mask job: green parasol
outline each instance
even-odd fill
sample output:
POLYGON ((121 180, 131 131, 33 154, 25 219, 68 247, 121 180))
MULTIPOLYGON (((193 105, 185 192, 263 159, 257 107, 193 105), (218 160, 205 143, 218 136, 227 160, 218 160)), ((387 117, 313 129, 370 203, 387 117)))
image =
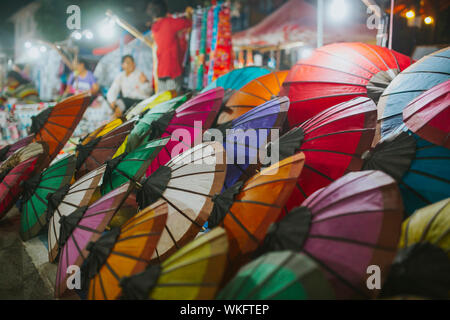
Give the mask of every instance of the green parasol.
POLYGON ((157 123, 164 120, 168 123, 171 119, 175 110, 185 102, 187 101, 189 95, 184 95, 162 103, 150 109, 138 120, 133 129, 129 134, 126 148, 126 152, 130 152, 149 141, 161 137, 154 131, 158 131, 156 127, 157 123))
POLYGON ((21 200, 21 228, 20 230, 21 236, 25 241, 37 235, 40 231, 47 223, 48 195, 53 193, 62 187, 70 183, 74 173, 76 163, 76 159, 74 155, 69 155, 57 161, 44 171, 36 174, 23 183, 23 192, 21 200))
POLYGON ((305 255, 289 251, 279 251, 266 254, 244 266, 219 294, 217 298, 223 300, 269 300, 301 300, 324 299, 334 299, 333 291, 327 280, 317 264, 311 259, 305 255))
POLYGON ((101 187, 101 192, 103 196, 123 184, 130 181, 139 181, 144 174, 147 168, 153 160, 167 143, 171 138, 163 138, 154 140, 140 147, 134 151, 129 153, 125 152, 120 156, 111 160, 106 162, 107 166, 104 176, 103 183, 101 187))

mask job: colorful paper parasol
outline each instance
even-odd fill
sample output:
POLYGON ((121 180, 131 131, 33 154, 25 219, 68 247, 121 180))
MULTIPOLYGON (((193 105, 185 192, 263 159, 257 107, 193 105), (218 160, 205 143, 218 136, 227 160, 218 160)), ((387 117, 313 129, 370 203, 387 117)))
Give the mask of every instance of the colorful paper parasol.
POLYGON ((122 118, 117 118, 113 120, 104 125, 101 126, 80 140, 80 144, 85 145, 94 139, 103 136, 111 131, 124 123, 126 121, 122 118))
POLYGON ((21 226, 20 233, 23 240, 28 240, 37 235, 48 222, 46 213, 48 208, 48 195, 55 192, 62 187, 70 183, 74 173, 76 160, 74 154, 63 158, 55 162, 47 169, 41 173, 37 173, 23 182, 23 189, 21 207, 21 226))
POLYGON ((283 89, 280 94, 288 96, 291 101, 291 107, 288 114, 289 123, 291 127, 297 126, 327 108, 359 96, 370 97, 376 102, 385 89, 396 75, 409 66, 412 62, 409 57, 383 47, 361 43, 335 43, 316 49, 310 58, 299 60, 296 65, 292 67, 283 85, 283 89))
POLYGON ((376 124, 376 107, 371 99, 364 97, 357 98, 337 105, 327 109, 282 136, 278 142, 278 148, 281 159, 296 152, 303 152, 305 156, 305 165, 294 190, 287 204, 287 209, 284 213, 301 204, 303 200, 317 190, 328 185, 348 172, 361 170, 363 162, 360 156, 370 148, 374 136, 376 124))
POLYGON ((417 209, 446 198, 450 196, 450 150, 446 148, 434 145, 409 132, 394 132, 377 144, 374 149, 364 156, 365 160, 363 168, 371 170, 380 170, 385 172, 397 180, 401 191, 406 214, 410 215, 417 209))
MULTIPOLYGON (((217 140, 224 141, 223 145, 227 152, 227 174, 223 188, 228 188, 235 184, 238 180, 242 179, 246 180, 255 174, 262 164, 260 151, 272 140, 275 132, 275 137, 279 137, 289 108, 289 99, 281 96, 252 109, 248 112, 234 120, 218 127, 223 137, 215 138, 217 140)), ((215 133, 211 130, 205 134, 205 138, 210 139, 215 133)), ((269 162, 273 159, 263 159, 269 162)))
POLYGON ((225 228, 229 241, 228 266, 225 280, 231 278, 241 265, 247 262, 252 252, 257 249, 264 238, 270 225, 276 221, 282 209, 289 197, 301 172, 305 158, 303 152, 283 160, 263 170, 251 178, 240 188, 236 188, 234 198, 228 196, 224 199, 223 194, 214 197, 214 210, 207 222, 210 228, 220 225, 225 228))
POLYGON ((305 300, 328 299, 334 299, 334 295, 333 291, 319 266, 311 259, 305 255, 289 251, 280 251, 266 254, 249 263, 240 269, 238 273, 219 294, 217 298, 220 300, 305 300))
POLYGON ((381 138, 383 138, 393 131, 402 124, 402 113, 404 108, 416 97, 435 86, 450 79, 450 65, 448 61, 450 57, 450 47, 448 47, 424 57, 406 69, 396 77, 383 93, 378 103, 378 115, 379 127, 381 138))
POLYGON ((0 165, 0 177, 3 177, 10 171, 21 163, 27 160, 35 157, 39 157, 40 159, 36 164, 36 171, 44 167, 43 160, 47 157, 48 153, 48 145, 44 142, 33 142, 19 149, 12 154, 4 161, 0 165))
POLYGON ((205 234, 200 236, 183 247, 160 265, 158 264, 151 265, 143 272, 131 277, 122 279, 121 283, 123 290, 123 299, 189 300, 199 299, 204 300, 214 298, 223 275, 225 267, 228 245, 226 233, 222 228, 218 227, 205 234))
POLYGON ((69 277, 70 266, 81 266, 89 254, 89 243, 93 243, 98 240, 105 229, 109 221, 125 200, 131 191, 130 184, 127 183, 104 196, 88 207, 87 206, 81 207, 68 216, 61 217, 60 221, 61 229, 59 241, 59 245, 61 249, 55 286, 55 297, 61 297, 64 295, 70 295, 67 286, 67 281, 69 277))
POLYGON ((230 96, 235 91, 240 89, 249 82, 254 79, 271 72, 270 70, 262 67, 251 66, 246 68, 235 69, 222 76, 221 76, 207 86, 201 91, 205 92, 214 88, 220 87, 224 88, 228 92, 225 96, 226 98, 230 96))
POLYGON ((450 119, 450 80, 448 80, 428 90, 419 96, 407 105, 403 111, 403 121, 410 130, 422 138, 437 145, 443 146, 450 149, 450 122, 447 120, 450 119))
POLYGON ((110 300, 119 298, 122 292, 120 285, 122 278, 132 276, 145 270, 155 249, 166 223, 168 207, 166 202, 159 201, 140 212, 120 228, 114 228, 110 231, 106 233, 97 241, 93 245, 90 250, 90 254, 83 268, 82 273, 89 288, 88 299, 95 300, 110 300))
POLYGON ((10 170, 4 173, 4 175, 0 175, 0 219, 4 217, 13 206, 16 201, 19 197, 22 190, 22 182, 28 179, 32 176, 39 161, 39 155, 31 158, 20 163, 16 166, 10 170))
POLYGON ((418 210, 403 223, 402 233, 399 246, 400 250, 392 266, 389 274, 382 291, 382 296, 387 297, 401 295, 412 295, 437 299, 449 299, 450 293, 450 198, 441 201, 425 207, 418 210))
POLYGON ((278 71, 276 72, 272 72, 257 78, 251 81, 234 93, 229 99, 219 115, 217 122, 219 124, 225 123, 235 119, 257 106, 275 98, 278 97, 283 83, 289 71, 278 71))
POLYGON ((4 147, 0 149, 0 166, 3 161, 4 161, 10 156, 18 150, 30 144, 34 137, 34 135, 30 135, 28 136, 23 138, 12 144, 4 146, 4 147))
POLYGON ((413 215, 403 222, 402 233, 399 244, 400 248, 404 248, 420 242, 427 242, 443 249, 446 253, 450 255, 450 197, 417 210, 413 215))
POLYGON ((102 181, 103 175, 107 165, 103 165, 87 174, 79 179, 71 186, 67 184, 63 186, 58 190, 48 196, 48 200, 47 219, 49 220, 48 241, 49 261, 51 262, 55 261, 59 252, 60 220, 62 216, 68 216, 79 208, 88 206, 95 191, 102 181))
POLYGON ((148 176, 171 159, 192 147, 202 142, 203 134, 206 130, 210 128, 219 111, 224 92, 223 88, 219 87, 202 93, 191 99, 175 110, 175 113, 170 120, 164 117, 153 123, 152 139, 159 136, 163 138, 170 137, 170 141, 165 146, 163 151, 161 151, 153 161, 146 172, 146 176, 148 176))
POLYGON ((150 142, 129 153, 125 153, 118 157, 107 162, 107 167, 101 190, 103 195, 109 192, 128 181, 138 181, 141 179, 149 165, 167 143, 170 138, 163 138, 150 141, 150 142))
POLYGON ((138 190, 136 199, 140 208, 144 208, 161 198, 169 203, 169 212, 166 226, 157 247, 153 258, 163 261, 179 248, 194 238, 202 228, 209 216, 213 206, 211 198, 222 189, 225 176, 225 151, 219 142, 208 142, 196 146, 175 157, 164 166, 159 167, 152 175, 144 180, 138 190))
POLYGON ((257 253, 261 254, 272 251, 289 250, 303 253, 312 259, 326 272, 326 276, 333 288, 337 298, 342 299, 375 297, 379 290, 370 288, 366 283, 369 277, 367 271, 369 266, 375 265, 379 267, 380 285, 386 277, 389 267, 395 256, 400 235, 403 212, 403 208, 399 190, 396 181, 381 171, 362 171, 349 173, 326 187, 318 190, 305 200, 300 207, 293 209, 279 222, 272 226, 257 253))
POLYGON ((31 130, 35 135, 34 142, 43 141, 47 143, 49 148, 48 157, 45 163, 49 164, 58 154, 72 135, 75 129, 80 121, 90 102, 91 97, 89 93, 80 93, 64 100, 53 107, 46 109, 34 118, 31 130))
POLYGON ((108 133, 100 137, 97 137, 86 144, 85 145, 81 144, 77 146, 77 161, 76 166, 77 170, 75 176, 77 179, 82 176, 104 164, 107 161, 112 159, 118 148, 126 138, 134 126, 134 121, 127 121, 121 125, 108 132, 108 133))
POLYGON ((138 119, 134 128, 130 133, 127 142, 126 151, 130 152, 149 141, 159 138, 161 134, 159 127, 166 127, 168 123, 172 118, 174 113, 177 108, 187 101, 187 94, 162 103, 149 110, 138 119))
POLYGON ((129 120, 136 116, 138 116, 148 110, 150 110, 156 106, 162 103, 170 100, 176 97, 177 96, 176 91, 164 91, 164 92, 156 94, 142 101, 135 106, 131 108, 126 112, 125 116, 127 120, 129 120))

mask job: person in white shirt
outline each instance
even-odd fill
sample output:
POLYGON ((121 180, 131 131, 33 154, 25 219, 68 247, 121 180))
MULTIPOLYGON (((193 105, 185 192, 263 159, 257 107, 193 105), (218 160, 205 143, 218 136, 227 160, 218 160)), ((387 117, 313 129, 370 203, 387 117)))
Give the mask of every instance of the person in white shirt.
POLYGON ((122 59, 122 67, 123 71, 115 78, 106 96, 106 97, 112 108, 116 117, 120 117, 126 110, 136 103, 151 96, 152 90, 150 83, 144 74, 136 68, 134 58, 130 55, 125 55, 122 59))

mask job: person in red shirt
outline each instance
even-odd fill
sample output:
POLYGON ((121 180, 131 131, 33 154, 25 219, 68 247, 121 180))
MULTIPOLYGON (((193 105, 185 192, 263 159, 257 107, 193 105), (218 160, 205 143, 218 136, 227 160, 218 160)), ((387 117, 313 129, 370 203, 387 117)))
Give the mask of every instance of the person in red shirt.
POLYGON ((151 16, 153 21, 151 28, 153 39, 157 47, 157 65, 158 87, 158 92, 170 90, 181 91, 183 70, 183 60, 187 49, 186 34, 191 27, 192 23, 190 19, 192 12, 192 8, 188 7, 186 14, 187 18, 175 18, 167 14, 167 7, 164 1, 160 0, 154 0, 147 6, 147 14, 151 16))

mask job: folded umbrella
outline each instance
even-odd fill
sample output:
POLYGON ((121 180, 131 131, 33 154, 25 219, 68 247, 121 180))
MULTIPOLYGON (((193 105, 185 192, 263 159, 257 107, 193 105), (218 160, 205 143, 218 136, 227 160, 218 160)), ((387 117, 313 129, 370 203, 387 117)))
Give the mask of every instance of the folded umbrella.
POLYGON ((251 81, 235 92, 233 94, 228 100, 218 117, 217 124, 220 124, 228 122, 237 118, 253 108, 263 103, 278 97, 284 81, 289 71, 276 71, 259 77, 251 81))
POLYGON ((61 249, 55 284, 55 297, 60 297, 70 295, 67 286, 67 280, 69 276, 69 266, 76 266, 80 267, 89 255, 89 243, 94 243, 98 240, 105 229, 109 221, 125 200, 131 191, 130 184, 127 183, 104 196, 88 207, 86 206, 81 207, 69 215, 61 217, 60 222, 61 227, 60 232, 59 245, 61 249))
POLYGON ((422 138, 437 145, 443 146, 450 149, 450 122, 447 120, 450 119, 450 80, 448 80, 428 90, 416 98, 407 105, 403 111, 403 121, 410 130, 422 138))
POLYGON ((289 197, 301 172, 305 158, 304 154, 300 153, 283 160, 263 170, 251 178, 244 184, 240 182, 235 186, 231 188, 231 192, 225 192, 214 197, 214 209, 208 220, 208 226, 212 228, 218 225, 222 226, 226 231, 229 239, 228 265, 224 281, 230 279, 241 266, 247 262, 252 252, 257 249, 264 238, 270 225, 278 219, 282 209, 289 197))
POLYGON ((126 148, 126 152, 130 152, 149 141, 159 138, 161 134, 159 127, 165 127, 172 118, 176 109, 186 102, 188 97, 187 95, 182 95, 184 96, 177 97, 159 104, 142 115, 136 123, 129 135, 126 148))
POLYGON ((315 261, 325 273, 338 299, 361 298, 375 297, 380 290, 370 289, 367 285, 368 275, 367 271, 369 266, 375 265, 380 268, 380 285, 382 285, 397 251, 397 246, 400 235, 403 212, 403 207, 398 187, 394 179, 381 171, 362 171, 349 173, 335 181, 327 187, 320 189, 307 198, 301 205, 288 213, 283 219, 272 226, 257 253, 262 254, 273 251, 290 250, 303 253, 315 261))
POLYGON ((49 261, 51 262, 55 261, 59 252, 60 220, 62 216, 68 216, 78 209, 89 205, 92 197, 101 182, 107 165, 104 165, 90 172, 76 181, 73 185, 66 184, 56 191, 48 195, 47 221, 49 219, 48 238, 49 261))
POLYGON ((371 99, 364 97, 360 97, 334 106, 323 111, 302 124, 283 135, 277 143, 281 159, 296 152, 303 152, 305 156, 305 165, 287 205, 286 213, 294 207, 299 205, 310 195, 317 190, 328 185, 348 172, 360 170, 363 164, 362 154, 370 148, 374 136, 376 124, 376 107, 371 99))
POLYGON ((289 123, 291 127, 298 125, 322 111, 330 107, 359 96, 368 97, 377 102, 380 96, 392 80, 403 70, 411 64, 411 58, 383 47, 361 43, 335 43, 316 49, 311 57, 299 60, 291 69, 284 82, 281 94, 289 97, 291 101, 291 107, 288 114, 289 123))
POLYGON ((56 157, 72 135, 88 106, 90 102, 91 98, 90 94, 86 92, 68 98, 55 105, 54 107, 45 109, 32 120, 31 133, 35 133, 34 142, 43 141, 47 143, 49 148, 48 155, 46 162, 47 166, 56 157))
POLYGON ((225 151, 219 142, 208 142, 196 146, 175 157, 164 166, 159 167, 153 174, 139 183, 136 198, 140 208, 144 208, 161 198, 169 204, 167 224, 152 258, 163 261, 179 248, 194 238, 202 228, 209 216, 213 206, 211 198, 222 189, 225 176, 225 151))
POLYGON ((450 47, 441 50, 424 57, 406 69, 396 77, 383 93, 378 103, 378 116, 380 136, 383 138, 393 131, 403 123, 402 113, 405 107, 415 98, 424 92, 441 83, 449 80, 450 72, 450 67, 448 60, 450 57, 450 47))
POLYGON ((164 148, 153 161, 146 172, 147 177, 161 166, 166 164, 169 160, 190 148, 202 142, 203 134, 206 130, 210 128, 218 113, 223 96, 224 90, 221 88, 215 88, 198 95, 185 103, 174 111, 174 115, 168 118, 164 117, 157 122, 153 122, 152 138, 161 137, 161 138, 170 137, 170 141, 164 146, 164 148))
POLYGON ((131 108, 126 112, 125 116, 127 120, 129 120, 136 116, 138 116, 145 112, 145 111, 150 110, 156 106, 162 103, 170 100, 176 97, 176 91, 170 90, 172 91, 165 91, 154 95, 140 102, 135 106, 131 108))
POLYGON ((122 278, 132 276, 145 270, 155 249, 166 223, 168 207, 166 202, 162 201, 158 201, 140 212, 128 221, 120 228, 114 228, 110 231, 106 233, 90 247, 90 254, 85 263, 82 270, 82 274, 84 278, 82 282, 87 284, 89 289, 88 295, 88 299, 95 300, 110 300, 119 298, 121 294, 120 282, 122 278))
POLYGON ((334 293, 318 264, 305 255, 290 251, 280 251, 266 254, 258 258, 241 268, 236 276, 228 283, 224 289, 219 292, 217 299, 222 300, 304 300, 327 299, 334 299, 334 293))
POLYGON ((382 297, 389 297, 401 295, 411 295, 436 299, 448 299, 450 296, 450 229, 450 198, 446 199, 425 207, 418 210, 403 223, 402 233, 399 245, 400 249, 394 261, 382 291, 382 297))
POLYGON ((417 209, 446 198, 450 196, 450 150, 446 148, 432 144, 409 132, 394 132, 388 136, 377 144, 374 149, 364 155, 364 164, 362 168, 372 170, 380 170, 395 178, 399 185, 403 200, 406 215, 409 216, 417 209))
POLYGON ((77 147, 76 154, 77 158, 75 178, 79 178, 89 172, 99 167, 114 156, 118 148, 123 142, 131 131, 134 125, 134 121, 132 120, 124 123, 118 126, 104 135, 97 137, 86 144, 79 144, 77 147))
POLYGON ((225 232, 222 228, 218 227, 205 234, 203 234, 180 249, 160 265, 156 264, 151 265, 143 272, 130 277, 122 278, 120 283, 123 291, 122 299, 126 299, 141 300, 145 299, 166 300, 202 300, 213 299, 217 291, 224 272, 228 247, 227 237, 225 232))

